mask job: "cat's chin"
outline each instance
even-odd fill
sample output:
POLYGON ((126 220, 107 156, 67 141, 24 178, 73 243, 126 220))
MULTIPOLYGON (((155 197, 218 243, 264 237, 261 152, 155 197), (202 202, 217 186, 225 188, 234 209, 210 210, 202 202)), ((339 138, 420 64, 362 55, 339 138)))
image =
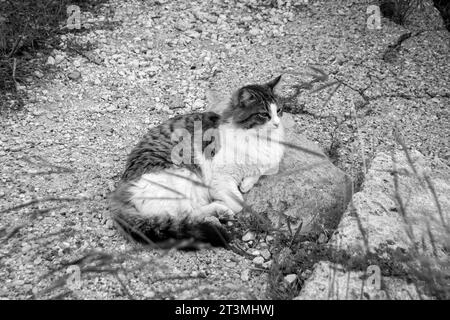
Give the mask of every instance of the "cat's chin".
POLYGON ((274 125, 266 124, 268 125, 264 125, 255 127, 256 131, 260 132, 275 133, 281 132, 283 131, 283 127, 281 125, 277 126, 272 126, 274 125))

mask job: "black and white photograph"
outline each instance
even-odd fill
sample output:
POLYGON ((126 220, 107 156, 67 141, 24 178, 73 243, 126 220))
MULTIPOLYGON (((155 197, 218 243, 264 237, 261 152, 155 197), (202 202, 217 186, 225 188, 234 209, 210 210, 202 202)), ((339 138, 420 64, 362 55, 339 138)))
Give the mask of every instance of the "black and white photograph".
POLYGON ((0 300, 81 300, 147 300, 147 311, 163 319, 226 318, 238 316, 273 319, 294 316, 310 300, 450 300, 450 1, 439 0, 0 0, 0 300))

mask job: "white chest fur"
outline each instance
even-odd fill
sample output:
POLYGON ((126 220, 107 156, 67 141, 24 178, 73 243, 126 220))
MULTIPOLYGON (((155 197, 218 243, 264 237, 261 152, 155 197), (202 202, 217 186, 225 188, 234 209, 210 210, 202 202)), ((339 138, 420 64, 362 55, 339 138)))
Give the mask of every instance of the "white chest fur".
POLYGON ((281 125, 275 129, 245 129, 237 128, 229 124, 219 126, 219 137, 220 145, 219 149, 212 160, 208 160, 202 159, 202 169, 205 180, 209 181, 213 175, 227 175, 232 177, 238 182, 246 177, 255 176, 266 174, 270 171, 277 170, 283 154, 284 148, 280 141, 283 141, 283 129, 281 125))

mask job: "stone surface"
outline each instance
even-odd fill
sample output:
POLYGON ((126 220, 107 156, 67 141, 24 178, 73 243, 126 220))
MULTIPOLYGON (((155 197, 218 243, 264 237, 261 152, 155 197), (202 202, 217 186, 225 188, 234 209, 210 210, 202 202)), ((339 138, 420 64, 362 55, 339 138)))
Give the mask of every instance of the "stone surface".
POLYGON ((284 279, 288 284, 290 284, 294 283, 297 279, 297 275, 295 274, 289 274, 285 276, 284 279))
POLYGON ((419 294, 413 284, 408 284, 402 279, 387 277, 383 277, 383 281, 385 287, 382 291, 375 281, 365 280, 366 274, 361 271, 346 271, 342 265, 322 261, 316 265, 312 274, 306 282, 299 295, 295 300, 357 300, 361 299, 382 300, 388 299, 393 300, 419 299, 425 297, 419 294))
POLYGON ((81 77, 81 73, 78 71, 72 71, 74 72, 70 72, 68 75, 68 77, 72 80, 76 80, 81 77))
POLYGON ((324 154, 318 145, 310 141, 301 134, 300 129, 293 121, 290 114, 285 113, 282 118, 285 128, 285 140, 288 144, 278 174, 262 177, 252 190, 244 197, 246 201, 257 214, 267 213, 274 225, 287 232, 288 228, 287 219, 292 230, 296 229, 303 222, 301 233, 318 232, 325 230, 333 230, 336 226, 350 199, 351 181, 344 172, 334 166, 324 154))
POLYGON ((47 60, 46 64, 50 65, 54 65, 55 63, 55 59, 51 56, 49 56, 47 60))
POLYGON ((255 240, 255 236, 254 232, 248 231, 250 232, 248 232, 242 237, 242 241, 246 242, 250 241, 255 240))
POLYGON ((427 226, 430 226, 431 232, 434 236, 434 242, 439 256, 445 256, 444 248, 448 245, 449 237, 442 222, 443 218, 447 227, 450 220, 450 171, 446 169, 432 171, 429 164, 424 156, 418 152, 411 152, 410 156, 418 176, 414 172, 405 155, 401 150, 395 154, 395 164, 392 156, 386 153, 379 153, 373 161, 366 177, 362 190, 354 195, 349 209, 344 215, 341 222, 332 239, 332 244, 337 245, 350 252, 359 253, 368 249, 373 252, 383 244, 388 244, 390 248, 394 249, 398 248, 409 249, 414 243, 419 244, 425 243, 427 252, 431 253, 431 245, 427 226), (429 177, 437 193, 442 213, 441 218, 431 191, 424 177, 429 177), (403 203, 404 209, 400 208, 396 200, 396 192, 403 203), (396 188, 394 182, 394 171, 398 171, 398 187, 396 188), (409 229, 411 230, 411 237, 407 234, 409 229))
POLYGON ((265 262, 263 257, 259 256, 258 256, 253 259, 253 263, 258 266, 262 266, 264 263, 265 262))
POLYGON ((246 269, 244 270, 243 270, 240 276, 242 281, 248 281, 250 278, 250 269, 246 269))
POLYGON ((271 254, 269 250, 268 249, 264 249, 262 250, 261 251, 261 255, 265 260, 269 260, 271 256, 271 254))
POLYGON ((364 257, 366 253, 377 256, 380 265, 376 262, 356 270, 342 264, 323 261, 316 265, 312 275, 305 284, 297 299, 410 299, 429 298, 437 294, 446 294, 430 287, 429 281, 407 281, 409 276, 415 274, 424 279, 430 276, 442 276, 435 287, 448 292, 448 278, 450 274, 448 251, 450 240, 448 225, 450 218, 450 169, 443 167, 431 168, 425 157, 417 151, 409 152, 410 161, 403 151, 398 151, 393 156, 386 153, 379 153, 372 162, 361 191, 355 194, 336 231, 329 242, 329 246, 336 252, 344 252, 351 257, 358 258, 364 257), (436 201, 426 179, 431 181, 438 200, 436 201), (395 265, 400 266, 404 272, 393 271, 395 265), (403 259, 399 259, 399 252, 403 253, 403 259), (428 265, 435 271, 429 271, 428 265), (377 279, 370 276, 376 274, 377 279), (440 210, 436 209, 439 202, 440 210))
MULTIPOLYGON (((408 144, 427 156, 436 157, 448 164, 450 159, 448 107, 450 100, 450 33, 427 24, 420 35, 382 17, 382 31, 366 30, 366 0, 314 2, 299 6, 297 0, 289 7, 272 8, 259 1, 226 1, 203 2, 197 5, 202 20, 193 22, 189 15, 193 5, 187 1, 170 1, 108 0, 98 11, 117 12, 109 20, 121 23, 86 27, 78 32, 61 35, 61 45, 89 45, 81 56, 69 49, 51 54, 63 54, 67 58, 56 68, 37 65, 33 76, 25 78, 29 99, 24 110, 2 120, 0 155, 0 194, 0 208, 10 208, 36 198, 96 195, 96 200, 55 204, 38 204, 39 209, 52 209, 35 220, 30 220, 32 207, 0 215, 0 225, 9 229, 28 224, 1 245, 0 294, 8 299, 33 299, 26 285, 32 284, 34 294, 51 286, 54 280, 67 275, 65 269, 43 282, 42 277, 93 250, 118 255, 135 250, 115 229, 109 230, 100 217, 108 213, 105 194, 121 175, 128 151, 148 129, 175 115, 201 110, 207 89, 225 92, 243 85, 267 80, 282 72, 286 90, 280 90, 280 94, 291 95, 293 88, 311 80, 311 65, 320 66, 328 75, 328 80, 314 84, 312 90, 304 90, 285 108, 293 113, 302 135, 326 148, 338 141, 332 162, 354 177, 361 166, 360 144, 364 144, 366 155, 370 158, 377 152, 390 149, 394 143, 392 123, 399 122, 408 144), (393 62, 389 64, 380 57, 408 30, 414 34, 399 46, 393 62), (38 158, 72 169, 73 173, 45 174, 38 158), (178 20, 188 21, 201 38, 191 38, 174 27, 178 20), (334 87, 313 91, 335 80, 346 82, 330 97, 334 87), (64 75, 77 69, 82 76, 73 82, 64 75), (172 96, 183 96, 182 105, 174 106, 172 96), (255 36, 247 32, 255 26, 262 32, 255 36), (105 112, 110 103, 116 106, 115 112, 105 112), (43 258, 39 265, 32 264, 38 256, 43 258), (22 146, 21 151, 8 151, 17 145, 22 146), (247 6, 252 12, 242 15, 247 6), (355 127, 355 114, 360 127, 355 127)), ((238 278, 243 270, 255 267, 250 260, 224 249, 204 250, 195 253, 171 252, 164 256, 146 249, 135 253, 127 263, 135 262, 138 269, 124 282, 134 298, 175 299, 228 299, 265 298, 267 279, 265 272, 251 272, 248 282, 238 278), (185 279, 194 271, 207 272, 207 278, 185 279), (235 267, 225 261, 236 259, 235 267)), ((117 280, 108 273, 83 274, 81 291, 73 292, 64 299, 120 299, 129 298, 117 280)), ((290 259, 290 248, 283 248, 274 265, 290 259)), ((37 295, 38 299, 55 297, 64 291, 51 291, 47 296, 37 295)), ((37 56, 44 64, 48 54, 39 52, 37 56)), ((308 269, 300 273, 302 280, 309 276, 308 269)), ((277 242, 269 235, 265 240, 272 245, 277 242)), ((435 24, 434 16, 424 21, 435 24)), ((261 267, 269 268, 270 260, 261 267)))

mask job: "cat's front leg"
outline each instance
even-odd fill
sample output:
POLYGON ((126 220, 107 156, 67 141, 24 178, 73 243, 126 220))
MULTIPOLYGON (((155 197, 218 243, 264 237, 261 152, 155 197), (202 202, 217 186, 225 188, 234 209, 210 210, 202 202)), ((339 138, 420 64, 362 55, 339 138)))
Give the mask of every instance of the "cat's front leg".
POLYGON ((223 203, 218 201, 213 202, 202 207, 201 207, 199 211, 200 217, 207 218, 205 217, 213 216, 217 217, 220 220, 232 220, 234 216, 234 212, 223 203))
POLYGON ((270 175, 274 175, 278 173, 280 168, 279 167, 279 163, 277 163, 277 164, 271 167, 264 172, 264 175, 268 176, 270 175))
POLYGON ((240 212, 243 208, 244 201, 241 193, 238 189, 238 187, 235 180, 229 177, 217 177, 212 183, 210 189, 210 196, 214 201, 218 201, 223 204, 230 209, 235 213, 240 212))
POLYGON ((239 190, 243 193, 247 193, 257 182, 258 181, 260 176, 259 175, 257 176, 245 177, 241 182, 239 186, 239 190))

